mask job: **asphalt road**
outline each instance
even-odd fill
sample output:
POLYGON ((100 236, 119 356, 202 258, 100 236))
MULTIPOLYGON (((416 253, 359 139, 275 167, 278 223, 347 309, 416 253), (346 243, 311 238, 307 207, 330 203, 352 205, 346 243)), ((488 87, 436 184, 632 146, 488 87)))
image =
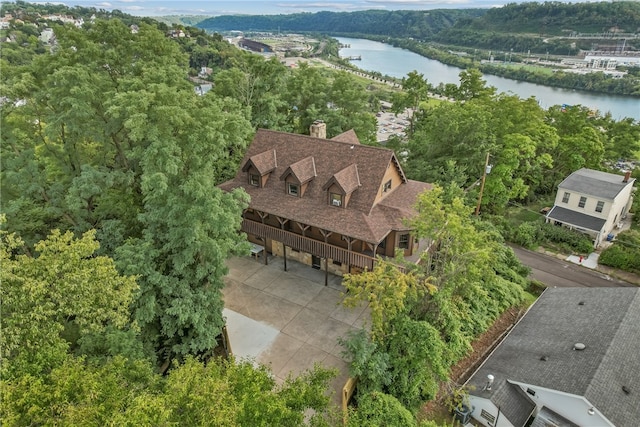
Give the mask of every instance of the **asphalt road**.
POLYGON ((511 246, 517 256, 523 264, 531 267, 531 273, 529 277, 537 280, 549 286, 568 287, 600 287, 635 286, 622 280, 610 277, 606 274, 553 257, 536 252, 530 251, 519 247, 511 246))

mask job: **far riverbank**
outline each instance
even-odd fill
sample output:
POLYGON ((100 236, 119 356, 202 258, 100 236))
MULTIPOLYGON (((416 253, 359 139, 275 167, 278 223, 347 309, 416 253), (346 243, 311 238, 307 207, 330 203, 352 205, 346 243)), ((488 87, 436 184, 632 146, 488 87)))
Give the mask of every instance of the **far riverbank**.
MULTIPOLYGON (((438 61, 427 58, 405 49, 399 48, 388 44, 365 39, 338 37, 337 39, 341 44, 351 46, 340 50, 340 56, 360 56, 361 60, 351 62, 355 67, 382 76, 386 76, 401 79, 414 70, 424 75, 428 82, 434 86, 450 83, 459 84, 459 74, 463 69, 444 64, 438 61)), ((640 121, 640 100, 637 98, 618 95, 612 95, 557 88, 513 80, 484 73, 483 77, 489 86, 494 86, 499 92, 512 93, 524 99, 534 96, 542 108, 548 108, 554 105, 582 105, 591 109, 597 110, 603 115, 609 112, 613 119, 620 120, 627 117, 640 121)))

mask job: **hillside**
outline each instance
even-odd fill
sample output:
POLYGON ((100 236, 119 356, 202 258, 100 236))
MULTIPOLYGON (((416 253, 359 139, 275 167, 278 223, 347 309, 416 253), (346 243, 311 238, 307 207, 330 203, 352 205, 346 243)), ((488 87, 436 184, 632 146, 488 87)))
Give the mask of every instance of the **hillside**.
POLYGON ((615 44, 617 40, 626 40, 626 47, 640 49, 640 39, 636 38, 640 31, 640 2, 608 2, 569 4, 556 2, 511 4, 504 7, 491 9, 487 13, 472 20, 459 20, 451 28, 445 29, 433 37, 432 41, 477 48, 523 51, 542 53, 546 51, 557 54, 575 54, 579 48, 587 50, 603 44, 615 44), (637 36, 629 37, 630 33, 637 36))
POLYGON ((467 26, 462 22, 458 22, 453 26, 457 28, 466 27, 475 31, 495 31, 515 33, 530 33, 544 35, 569 35, 574 32, 579 33, 595 33, 610 32, 637 33, 640 29, 640 2, 613 2, 581 3, 577 4, 554 2, 546 2, 542 3, 534 2, 517 4, 513 3, 500 8, 492 8, 485 14, 475 19, 467 26))
POLYGON ((629 33, 637 33, 640 29, 640 2, 627 1, 623 2, 576 3, 544 2, 512 3, 500 8, 484 9, 457 9, 414 11, 405 10, 391 11, 372 10, 355 12, 324 12, 283 15, 227 15, 210 18, 197 23, 200 28, 213 31, 241 30, 246 31, 285 31, 349 33, 380 35, 395 37, 401 36, 425 39, 451 28, 458 30, 463 29, 476 32, 494 32, 548 35, 568 35, 573 32, 584 33, 615 31, 629 33))
POLYGON ((329 12, 307 13, 284 15, 262 15, 220 16, 207 19, 196 25, 208 31, 229 31, 233 30, 254 31, 316 32, 354 34, 400 37, 409 37, 421 39, 430 37, 447 28, 451 27, 458 21, 462 19, 472 19, 487 13, 486 9, 462 9, 458 10, 400 11, 383 11, 373 10, 357 12, 329 12))

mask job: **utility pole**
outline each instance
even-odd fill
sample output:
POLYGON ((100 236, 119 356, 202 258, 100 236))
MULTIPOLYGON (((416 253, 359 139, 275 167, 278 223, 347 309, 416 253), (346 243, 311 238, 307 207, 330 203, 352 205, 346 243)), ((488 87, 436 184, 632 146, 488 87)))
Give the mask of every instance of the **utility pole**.
POLYGON ((480 212, 481 203, 485 184, 486 176, 489 170, 489 161, 490 155, 491 154, 487 153, 483 172, 478 200, 475 212, 475 215, 478 216, 480 212))

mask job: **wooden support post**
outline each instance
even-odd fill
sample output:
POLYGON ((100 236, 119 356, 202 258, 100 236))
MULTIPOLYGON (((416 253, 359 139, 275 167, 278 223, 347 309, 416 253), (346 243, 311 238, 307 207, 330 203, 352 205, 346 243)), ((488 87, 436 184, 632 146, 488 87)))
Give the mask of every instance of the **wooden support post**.
MULTIPOLYGON (((286 249, 286 245, 283 241, 283 253, 284 271, 287 271, 287 260, 286 249)), ((285 224, 290 220, 286 218, 277 217, 278 221, 280 224, 281 229, 284 230, 285 226, 285 224)))
POLYGON ((354 239, 349 236, 342 236, 342 237, 346 242, 347 240, 348 248, 348 271, 349 275, 351 273, 352 255, 352 246, 354 239))
MULTIPOLYGON (((328 256, 325 254, 323 254, 325 259, 325 286, 328 286, 328 256)), ((320 231, 324 238, 324 240, 325 246, 328 242, 328 238, 332 235, 332 232, 321 229, 320 230, 320 231)))
MULTIPOLYGON (((263 242, 264 249, 263 253, 264 257, 264 265, 268 265, 267 247, 266 242, 266 237, 261 237, 261 238, 263 242)), ((257 211, 256 211, 260 218, 263 225, 265 224, 265 219, 267 218, 269 214, 265 212, 257 211)))

